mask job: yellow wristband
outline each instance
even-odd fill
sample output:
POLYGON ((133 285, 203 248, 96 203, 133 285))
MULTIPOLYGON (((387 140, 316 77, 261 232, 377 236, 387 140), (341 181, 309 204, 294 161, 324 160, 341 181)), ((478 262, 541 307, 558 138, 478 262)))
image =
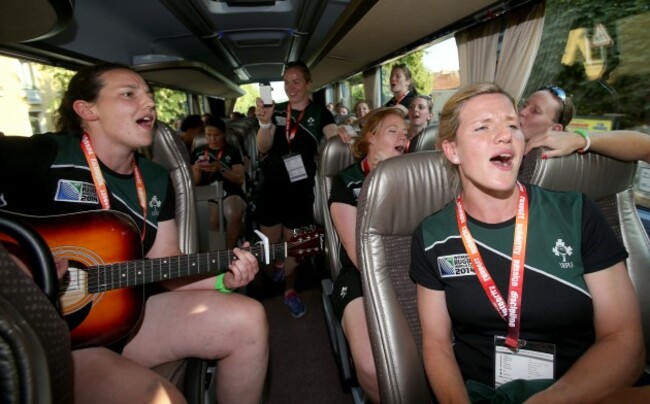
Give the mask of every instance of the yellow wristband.
POLYGON ((225 273, 224 275, 223 273, 216 276, 216 278, 214 288, 218 291, 222 293, 230 293, 233 291, 225 287, 223 280, 224 280, 225 273))

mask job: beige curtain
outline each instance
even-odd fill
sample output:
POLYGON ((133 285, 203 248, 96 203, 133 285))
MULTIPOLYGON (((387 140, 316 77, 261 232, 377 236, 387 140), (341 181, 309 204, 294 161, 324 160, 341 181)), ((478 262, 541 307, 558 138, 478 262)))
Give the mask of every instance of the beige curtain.
POLYGON ((458 48, 461 85, 465 85, 483 81, 495 82, 507 91, 516 99, 520 98, 531 71, 541 38, 544 21, 544 2, 531 5, 505 15, 501 18, 493 20, 474 28, 458 33, 456 39, 458 48), (498 54, 499 33, 504 22, 505 26, 502 38, 501 50, 498 54))
POLYGON ((541 39, 544 22, 544 3, 537 3, 527 10, 522 10, 508 17, 509 21, 505 30, 497 70, 494 81, 513 96, 517 100, 521 97, 534 63, 541 39))
POLYGON ((467 85, 480 82, 490 82, 494 81, 497 65, 497 51, 499 31, 499 24, 494 20, 477 27, 456 34, 456 40, 458 49, 461 87, 467 85))
POLYGON ((366 100, 370 103, 370 107, 374 109, 381 106, 381 98, 380 89, 381 85, 380 80, 380 66, 363 72, 363 77, 364 95, 366 100))

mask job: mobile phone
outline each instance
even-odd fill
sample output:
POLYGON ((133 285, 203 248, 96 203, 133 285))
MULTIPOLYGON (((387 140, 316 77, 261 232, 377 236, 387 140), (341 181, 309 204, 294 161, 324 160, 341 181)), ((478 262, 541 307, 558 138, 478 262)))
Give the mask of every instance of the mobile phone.
POLYGON ((266 82, 261 82, 259 85, 260 93, 260 97, 263 101, 264 106, 266 107, 270 107, 273 105, 272 90, 270 83, 266 82))

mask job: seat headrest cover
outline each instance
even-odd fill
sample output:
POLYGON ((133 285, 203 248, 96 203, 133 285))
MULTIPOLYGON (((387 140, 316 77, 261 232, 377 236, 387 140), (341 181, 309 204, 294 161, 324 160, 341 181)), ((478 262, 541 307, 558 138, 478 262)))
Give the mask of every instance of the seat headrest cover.
POLYGON ((419 153, 403 155, 385 160, 377 165, 366 180, 359 199, 359 207, 363 206, 367 203, 373 204, 373 208, 359 209, 359 214, 366 212, 381 212, 381 215, 367 218, 369 225, 365 230, 372 234, 411 235, 423 218, 439 210, 452 200, 455 196, 451 183, 451 177, 444 153, 437 151, 424 151, 419 153), (412 198, 416 193, 418 198, 412 198), (365 197, 372 194, 372 198, 365 197))
POLYGON ((525 159, 534 159, 535 167, 529 182, 548 189, 559 191, 576 191, 585 193, 589 198, 595 201, 607 196, 619 193, 626 190, 632 185, 636 171, 636 162, 624 162, 593 153, 580 154, 576 153, 560 158, 541 159, 541 152, 539 149, 528 155, 525 159))

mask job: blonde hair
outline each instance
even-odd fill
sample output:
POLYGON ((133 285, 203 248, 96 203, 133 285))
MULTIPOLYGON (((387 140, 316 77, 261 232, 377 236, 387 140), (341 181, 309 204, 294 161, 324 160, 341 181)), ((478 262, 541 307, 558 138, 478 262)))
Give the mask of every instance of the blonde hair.
MULTIPOLYGON (((487 94, 501 94, 508 98, 515 111, 517 111, 516 103, 513 97, 494 83, 478 83, 463 87, 450 97, 443 107, 440 117, 439 123, 437 145, 441 147, 444 141, 454 142, 457 137, 457 132, 460 126, 460 113, 463 107, 468 101, 477 96, 487 94)), ((451 183, 457 191, 460 191, 460 185, 457 167, 447 160, 445 160, 452 174, 451 183)))
POLYGON ((361 133, 357 140, 354 143, 352 147, 352 151, 355 158, 360 159, 364 158, 368 154, 369 144, 369 138, 377 133, 386 117, 392 115, 396 115, 404 119, 406 115, 402 109, 393 107, 385 107, 381 108, 375 109, 368 113, 363 119, 363 124, 361 133))

